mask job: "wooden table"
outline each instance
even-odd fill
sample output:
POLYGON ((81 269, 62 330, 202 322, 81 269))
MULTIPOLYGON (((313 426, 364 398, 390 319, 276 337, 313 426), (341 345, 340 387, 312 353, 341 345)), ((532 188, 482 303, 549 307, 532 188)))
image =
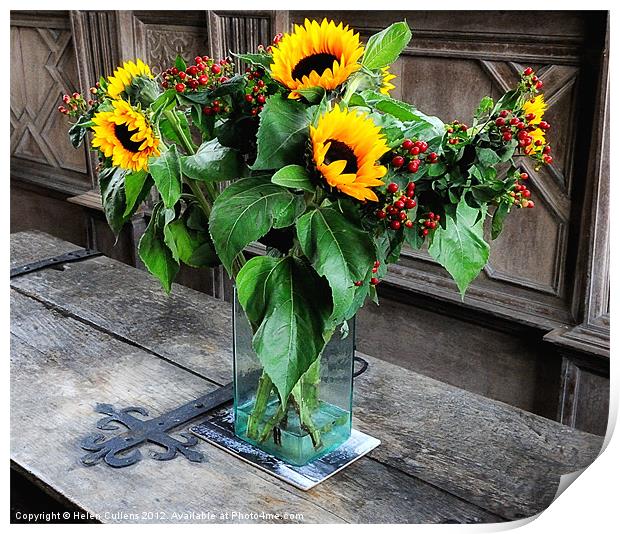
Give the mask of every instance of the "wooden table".
MULTIPOLYGON (((298 490, 202 441, 196 446, 205 456, 204 463, 192 463, 180 456, 164 463, 147 458, 132 466, 116 470, 102 463, 88 468, 81 464, 80 438, 92 433, 100 416, 92 410, 97 401, 120 406, 141 405, 155 416, 231 381, 231 305, 178 285, 167 296, 147 273, 102 256, 54 269, 50 268, 11 279, 11 465, 47 490, 105 522, 222 522, 387 523, 498 522, 531 516, 545 509, 555 496, 560 476, 591 464, 602 446, 602 438, 575 430, 558 423, 451 386, 366 355, 370 369, 356 380, 354 427, 378 437, 383 443, 369 455, 307 493, 298 490)), ((77 249, 75 245, 41 233, 30 232, 11 235, 12 267, 77 249)))

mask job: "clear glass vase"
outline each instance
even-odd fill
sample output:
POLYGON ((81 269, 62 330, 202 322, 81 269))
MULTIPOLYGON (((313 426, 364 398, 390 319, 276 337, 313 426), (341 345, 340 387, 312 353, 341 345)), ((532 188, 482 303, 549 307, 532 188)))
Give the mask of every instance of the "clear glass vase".
POLYGON ((336 449, 351 436, 351 423, 353 374, 353 360, 355 345, 354 318, 348 321, 348 328, 337 328, 321 356, 296 385, 284 410, 280 405, 279 398, 252 347, 252 330, 243 310, 235 297, 233 319, 234 385, 234 400, 235 434, 240 438, 293 465, 304 465, 336 449))

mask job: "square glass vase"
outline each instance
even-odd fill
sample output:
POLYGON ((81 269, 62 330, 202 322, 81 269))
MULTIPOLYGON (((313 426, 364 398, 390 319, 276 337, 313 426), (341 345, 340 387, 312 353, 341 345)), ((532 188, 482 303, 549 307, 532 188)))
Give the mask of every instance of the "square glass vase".
POLYGON ((235 295, 233 309, 234 397, 234 432, 239 438, 292 465, 302 466, 331 452, 347 441, 351 434, 352 412, 353 360, 355 349, 355 319, 350 319, 344 328, 338 327, 320 357, 301 378, 287 401, 286 406, 282 407, 279 397, 252 346, 253 333, 244 311, 238 302, 235 295))

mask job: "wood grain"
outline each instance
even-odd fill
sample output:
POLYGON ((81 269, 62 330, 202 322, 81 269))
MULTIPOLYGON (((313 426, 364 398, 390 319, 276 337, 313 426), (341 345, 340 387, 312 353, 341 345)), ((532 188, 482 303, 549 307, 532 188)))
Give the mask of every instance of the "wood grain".
MULTIPOLYGON (((369 371, 356 381, 355 423, 358 428, 379 438, 383 443, 371 457, 408 475, 425 481, 483 509, 510 519, 529 516, 542 511, 554 498, 560 475, 580 469, 592 462, 600 450, 602 438, 574 430, 549 420, 459 389, 366 355, 370 365, 369 371)), ((146 273, 128 268, 106 258, 95 258, 69 266, 63 272, 43 271, 13 280, 13 287, 55 308, 147 348, 151 352, 218 383, 229 380, 230 348, 229 305, 181 287, 170 296, 163 296, 146 273), (175 308, 183 319, 179 325, 175 318, 175 308), (136 302, 143 307, 145 313, 137 314, 136 302)), ((12 245, 16 255, 22 247, 32 246, 33 237, 26 234, 13 238, 12 245)))

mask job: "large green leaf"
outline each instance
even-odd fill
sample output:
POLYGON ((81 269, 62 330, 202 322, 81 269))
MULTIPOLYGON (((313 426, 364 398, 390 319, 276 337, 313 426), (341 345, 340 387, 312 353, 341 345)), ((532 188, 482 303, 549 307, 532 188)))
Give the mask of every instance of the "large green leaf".
POLYGON ((188 141, 193 145, 192 137, 187 116, 182 111, 169 111, 164 113, 159 122, 159 128, 161 133, 166 138, 181 146, 184 146, 184 142, 181 138, 175 127, 169 117, 170 113, 176 115, 176 121, 180 127, 184 137, 188 141))
POLYGON ((252 169, 256 170, 277 169, 290 164, 303 162, 304 150, 309 134, 309 127, 312 115, 312 109, 295 100, 288 99, 280 95, 274 95, 268 99, 260 116, 260 123, 257 138, 257 157, 252 169))
POLYGON ((186 156, 181 156, 181 162, 182 172, 187 176, 193 179, 214 182, 229 180, 241 176, 243 172, 243 165, 238 151, 223 146, 215 139, 202 144, 194 155, 186 156))
POLYGON ((209 223, 211 235, 217 252, 223 264, 230 273, 233 261, 245 246, 263 236, 272 228, 281 228, 291 225, 304 209, 303 197, 295 194, 283 187, 272 183, 269 177, 252 177, 239 180, 231 184, 215 201, 209 223))
POLYGON ((462 297, 471 282, 475 279, 489 259, 489 246, 483 239, 483 228, 486 210, 469 207, 463 198, 457 206, 455 214, 446 213, 445 222, 445 228, 440 226, 435 230, 428 250, 431 256, 447 270, 456 282, 462 297))
POLYGON ((362 61, 362 65, 372 70, 384 67, 394 62, 411 39, 412 34, 407 23, 403 21, 395 23, 378 33, 371 36, 367 43, 362 61))
POLYGON ((154 209, 149 223, 139 243, 138 248, 139 255, 149 272, 159 279, 166 292, 170 292, 172 282, 179 270, 179 264, 166 244, 163 230, 166 223, 164 215, 161 210, 161 204, 158 204, 154 209))
POLYGON ((217 258, 208 234, 195 231, 187 227, 186 221, 182 218, 168 223, 164 228, 164 239, 173 256, 176 261, 180 261, 192 267, 212 266, 217 264, 217 258))
POLYGON ((348 319, 347 315, 356 293, 355 282, 365 280, 376 259, 375 247, 368 233, 360 228, 360 226, 333 207, 322 207, 309 212, 298 219, 296 226, 299 241, 304 253, 316 271, 327 278, 332 291, 333 305, 332 321, 339 325, 343 320, 348 319))
POLYGON ((177 202, 181 195, 181 169, 180 158, 175 144, 171 147, 158 157, 149 159, 149 170, 152 176, 166 208, 172 208, 177 202))
POLYGON ((268 72, 270 71, 270 67, 273 63, 273 59, 271 55, 264 53, 248 53, 244 54, 233 54, 235 57, 240 59, 249 64, 259 66, 263 68, 268 72))
POLYGON ((102 203, 105 215, 109 225, 115 235, 118 235, 127 219, 125 216, 126 203, 125 198, 125 175, 128 172, 120 168, 116 167, 104 169, 99 172, 99 181, 102 203))
POLYGON ((153 182, 146 171, 141 170, 130 173, 127 173, 125 177, 125 198, 126 206, 123 216, 126 218, 130 216, 144 199, 148 193, 153 184, 153 182))
POLYGON ((329 336, 328 320, 331 310, 329 288, 323 279, 301 260, 292 257, 278 258, 267 256, 260 256, 249 259, 236 278, 238 298, 254 328, 253 347, 266 372, 276 387, 283 404, 295 385, 321 353, 329 336))

